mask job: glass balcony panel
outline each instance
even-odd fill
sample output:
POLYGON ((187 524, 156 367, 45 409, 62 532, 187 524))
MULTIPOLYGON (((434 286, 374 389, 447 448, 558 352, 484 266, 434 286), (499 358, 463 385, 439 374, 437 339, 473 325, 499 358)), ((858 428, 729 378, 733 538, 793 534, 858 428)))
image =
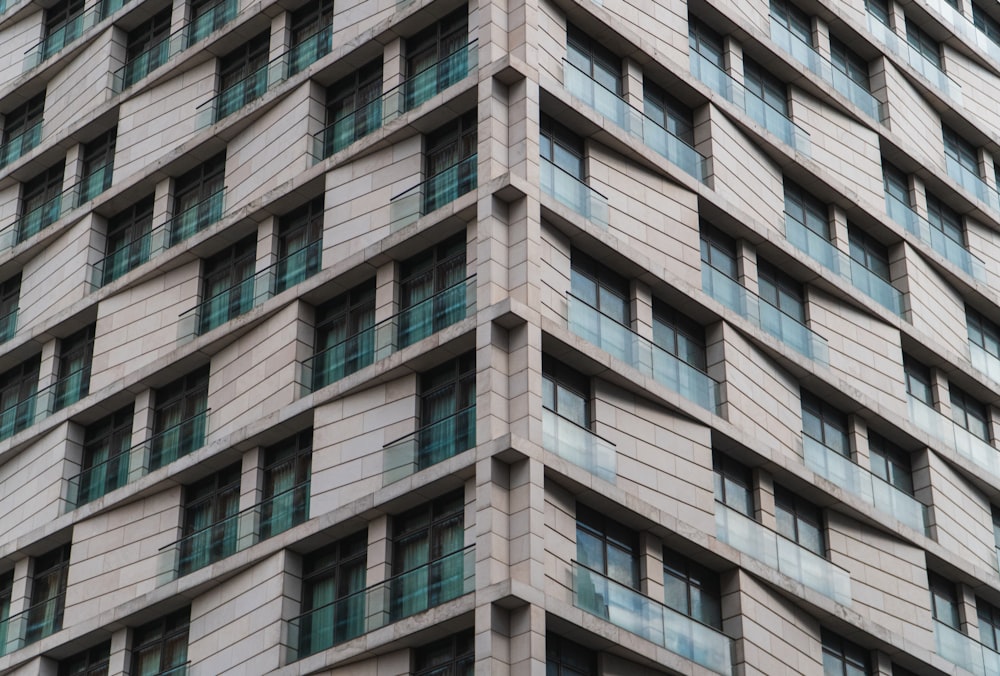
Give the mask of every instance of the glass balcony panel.
POLYGON ((268 74, 270 64, 260 68, 247 77, 220 93, 215 102, 215 114, 213 122, 216 122, 234 113, 245 106, 264 95, 268 87, 268 74))
POLYGON ((842 94, 870 118, 880 122, 883 116, 881 103, 866 89, 837 68, 831 66, 830 71, 832 76, 830 82, 836 91, 842 94))
POLYGON ((20 134, 10 139, 7 143, 0 147, 0 168, 16 160, 37 146, 40 142, 43 122, 38 122, 20 134))
POLYGON ((902 293, 887 281, 854 259, 849 259, 850 278, 853 285, 861 291, 897 315, 901 316, 903 309, 902 293))
POLYGON ((926 533, 927 523, 927 507, 912 496, 900 490, 876 476, 872 475, 872 492, 876 509, 895 518, 909 527, 921 533, 926 533))
POLYGON ((586 429, 548 409, 543 409, 543 448, 585 469, 603 480, 614 483, 617 475, 617 453, 614 445, 586 429))
POLYGON ((805 356, 824 365, 829 365, 828 345, 825 340, 816 334, 797 319, 787 314, 763 298, 755 297, 756 303, 752 304, 758 313, 757 319, 762 329, 769 333, 805 356))
POLYGON ((8 341, 14 336, 16 332, 18 307, 14 309, 0 318, 0 343, 8 341))
POLYGON ((401 311, 397 316, 398 326, 397 350, 410 345, 466 318, 475 301, 474 277, 470 277, 401 311))
POLYGON ((786 114, 771 106, 764 100, 747 89, 744 93, 745 109, 748 115, 755 121, 776 136, 784 143, 790 147, 797 148, 796 129, 786 114))
POLYGON ((742 91, 727 73, 706 59, 697 52, 690 52, 690 67, 693 75, 704 84, 730 102, 735 103, 742 108, 742 91))
POLYGON ((95 264, 92 276, 92 285, 97 288, 105 285, 120 277, 149 260, 154 250, 158 251, 162 249, 164 244, 163 240, 164 228, 161 227, 128 242, 113 251, 95 264))
POLYGON ((472 155, 392 198, 390 205, 390 230, 394 232, 416 221, 420 217, 444 206, 462 195, 475 189, 477 185, 477 155, 472 155))
POLYGON ((922 235, 921 218, 913 208, 887 193, 885 197, 887 212, 891 219, 905 227, 907 231, 919 237, 922 235))
POLYGON ((306 360, 304 367, 312 376, 305 381, 310 383, 308 391, 315 391, 341 379, 373 363, 375 350, 375 328, 371 327, 346 339, 306 360))
POLYGON ((940 622, 934 621, 934 630, 936 651, 939 656, 971 673, 982 676, 988 673, 984 661, 984 646, 959 631, 940 622))
POLYGON ((726 307, 742 316, 748 316, 748 291, 734 279, 717 269, 703 262, 702 267, 702 287, 703 291, 726 307))
POLYGON ((287 255, 276 264, 275 275, 275 293, 279 293, 305 280, 318 272, 321 267, 322 241, 320 240, 311 243, 304 247, 287 255))
MULTIPOLYGON (((91 371, 89 366, 71 373, 55 382, 51 388, 53 392, 52 411, 57 411, 80 400, 88 393, 91 371)), ((50 388, 46 388, 39 393, 41 395, 50 388)))
POLYGON ((402 438, 388 444, 383 449, 383 485, 388 485, 421 470, 444 461, 476 445, 476 407, 471 406, 443 419, 433 422, 402 438))
POLYGON ((542 192, 552 197, 558 201, 589 220, 599 227, 607 230, 609 219, 609 210, 607 198, 596 191, 581 180, 545 158, 540 158, 540 179, 542 192))
POLYGON ((990 353, 980 346, 973 343, 969 343, 971 362, 974 368, 986 375, 995 382, 1000 383, 1000 358, 990 353))
POLYGON ((986 183, 979 174, 972 171, 953 157, 945 155, 948 175, 980 201, 988 205, 996 211, 1000 207, 1000 198, 995 190, 986 183))
POLYGON ((87 176, 82 179, 79 186, 79 194, 78 205, 90 201, 102 193, 110 187, 112 183, 113 169, 113 164, 110 162, 97 168, 87 176))
POLYGON ((835 566, 827 560, 783 537, 777 536, 778 569, 781 573, 830 598, 842 605, 850 605, 852 601, 850 577, 847 571, 835 566))
POLYGON ((62 628, 63 615, 65 604, 65 592, 34 605, 23 612, 23 626, 24 636, 23 645, 33 643, 58 631, 62 628))
POLYGON ((196 313, 198 317, 198 335, 203 334, 247 312, 254 307, 254 293, 256 276, 252 276, 221 292, 211 297, 198 306, 196 313))
POLYGON ((130 453, 126 452, 111 457, 104 461, 88 468, 68 480, 69 486, 67 495, 68 511, 99 498, 106 494, 123 486, 128 482, 130 453))
POLYGON ((568 92, 585 103, 603 116, 611 120, 620 127, 626 130, 630 130, 629 119, 630 107, 617 93, 613 92, 594 80, 587 74, 577 68, 564 58, 563 62, 564 74, 564 86, 568 92))
POLYGON ((334 646, 362 635, 367 631, 366 614, 366 602, 367 590, 362 590, 307 612, 292 620, 291 633, 297 637, 296 651, 291 660, 298 659, 324 651, 334 646))
POLYGON ((152 437, 149 446, 148 471, 152 471, 168 464, 204 446, 204 441, 207 428, 209 409, 205 410, 175 425, 152 437))
POLYGON ((177 576, 183 576, 229 556, 236 552, 239 532, 239 515, 236 514, 201 529, 184 538, 175 544, 177 551, 177 576))
POLYGON ((289 76, 299 72, 331 52, 332 26, 327 26, 310 36, 300 43, 289 50, 289 76))
POLYGON ((187 47, 203 39, 213 32, 219 29, 236 17, 238 6, 237 0, 222 0, 196 18, 187 27, 188 32, 187 47))
POLYGON ((784 222, 786 239, 797 248, 819 262, 825 267, 838 274, 842 271, 839 264, 840 253, 832 243, 785 212, 784 222))
POLYGON ((641 133, 642 139, 647 146, 679 167, 684 171, 703 183, 706 179, 706 159, 698 151, 681 139, 664 128, 648 117, 642 116, 641 121, 642 126, 641 133))
POLYGON ((731 640, 721 632, 679 613, 631 588, 624 586, 577 562, 573 562, 574 605, 587 612, 720 674, 732 674, 732 655, 731 640))
POLYGON ((262 502, 249 510, 259 517, 259 531, 261 540, 269 538, 304 522, 309 518, 311 481, 306 481, 291 488, 281 492, 262 502))
POLYGON ((201 202, 174 216, 167 225, 170 246, 174 245, 192 236, 221 219, 224 209, 224 203, 225 187, 201 202))
POLYGON ((150 73, 164 64, 168 59, 182 50, 184 46, 184 38, 187 28, 185 27, 162 39, 138 55, 115 72, 113 80, 113 90, 117 93, 143 79, 150 73))
POLYGON ((35 421, 36 403, 36 393, 0 411, 0 439, 6 439, 27 428, 35 421))
POLYGON ((811 45, 806 43, 780 23, 772 16, 770 22, 770 37, 782 49, 811 71, 825 80, 830 81, 831 66, 811 45))
POLYGON ((478 67, 478 58, 477 41, 473 40, 429 67, 409 77, 404 84, 404 104, 405 110, 411 110, 441 92, 465 78, 469 73, 478 67))
POLYGON ((954 447, 957 452, 979 466, 991 472, 995 476, 1000 476, 1000 452, 995 447, 952 422, 952 429, 954 436, 954 447))
POLYGON ((455 552, 396 576, 389 580, 390 600, 390 617, 395 621, 424 611, 460 597, 470 591, 470 573, 467 566, 470 549, 466 548, 455 552))
POLYGON ((776 535, 754 520, 717 502, 715 506, 716 528, 716 537, 723 542, 772 568, 777 568, 778 563, 776 535))
POLYGON ((27 51, 24 66, 25 72, 35 67, 77 39, 87 29, 95 25, 101 19, 99 7, 94 7, 84 12, 70 18, 59 27, 52 31, 41 41, 27 51))
POLYGON ((58 220, 62 213, 63 201, 63 193, 30 211, 17 221, 17 242, 23 242, 58 220))
POLYGON ((874 501, 871 484, 871 474, 835 450, 826 446, 821 442, 803 433, 802 440, 805 465, 811 470, 838 486, 870 503, 874 501))

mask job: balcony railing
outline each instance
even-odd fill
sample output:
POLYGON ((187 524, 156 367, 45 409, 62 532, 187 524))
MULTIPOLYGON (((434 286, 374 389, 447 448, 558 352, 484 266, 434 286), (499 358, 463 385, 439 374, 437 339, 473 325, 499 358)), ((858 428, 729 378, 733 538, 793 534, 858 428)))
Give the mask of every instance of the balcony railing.
POLYGON ((65 604, 65 591, 43 602, 36 604, 21 612, 0 621, 0 655, 9 654, 56 632, 62 628, 63 616, 65 604))
POLYGON ((182 51, 186 45, 186 37, 189 33, 190 25, 186 23, 183 27, 169 35, 164 37, 136 56, 115 71, 113 75, 112 90, 118 93, 138 82, 163 65, 172 57, 182 51))
POLYGON ((291 661, 315 654, 351 639, 471 593, 475 586, 475 545, 470 545, 366 588, 304 613, 289 622, 289 643, 292 647, 291 661))
POLYGON ((173 577, 179 577, 209 565, 302 523, 309 517, 310 482, 306 481, 279 493, 251 507, 206 526, 160 549, 167 558, 166 571, 171 571, 173 577))
POLYGON ((131 449, 124 452, 114 455, 103 461, 88 468, 68 479, 67 502, 67 512, 93 501, 112 491, 121 487, 128 483, 130 466, 131 449))
POLYGON ((702 264, 702 290, 730 309, 744 317, 801 354, 824 366, 829 366, 829 349, 826 339, 817 334, 799 320, 783 311, 769 302, 753 293, 725 274, 707 264, 702 264))
POLYGON ((476 445, 476 408, 474 404, 447 417, 424 426, 414 432, 388 444, 383 449, 383 485, 388 485, 421 470, 444 461, 476 445))
POLYGON ((101 18, 100 7, 93 7, 85 12, 71 17, 58 28, 49 33, 44 39, 26 51, 23 71, 27 72, 78 38, 86 30, 95 25, 101 18))
POLYGON ((861 291, 896 314, 901 316, 903 308, 903 294, 883 278, 859 262, 841 251, 831 242, 807 227, 785 211, 785 235, 789 242, 833 272, 849 281, 861 291))
POLYGON ((408 77, 403 88, 404 110, 411 110, 451 86, 459 82, 478 67, 478 57, 477 40, 472 40, 458 49, 427 68, 408 77))
POLYGON ((18 308, 14 308, 9 312, 6 315, 0 316, 0 343, 8 342, 16 333, 18 308))
POLYGON ((317 273, 321 268, 322 240, 312 242, 280 259, 275 265, 275 294, 279 293, 300 283, 317 273))
POLYGON ((0 411, 0 439, 6 439, 32 425, 36 419, 36 391, 0 411))
POLYGON ((617 476, 617 452, 614 444, 603 439, 586 428, 548 409, 543 409, 543 448, 585 469, 603 480, 614 483, 617 476))
POLYGON ((957 103, 961 103, 961 87, 936 66, 908 43, 900 38, 892 29, 884 24, 877 18, 870 13, 867 15, 869 32, 892 52, 904 60, 936 88, 957 103))
POLYGON ((579 563, 573 561, 574 605, 579 608, 717 673, 727 675, 732 674, 732 640, 720 631, 680 613, 630 587, 621 584, 579 563))
POLYGON ((974 368, 986 375, 995 382, 1000 383, 1000 357, 989 352, 981 346, 970 342, 969 345, 971 358, 971 362, 974 368))
POLYGON ((186 46, 188 47, 203 39, 213 32, 221 28, 236 17, 238 8, 238 0, 220 0, 197 17, 189 24, 187 33, 186 46))
POLYGON ((4 167, 23 156, 38 145, 41 139, 43 122, 39 121, 12 138, 0 147, 0 167, 4 167))
POLYGON ((1000 654, 959 631, 936 620, 934 626, 936 653, 944 659, 977 676, 1000 676, 1000 654))
POLYGON ((111 187, 113 176, 113 161, 92 169, 90 174, 82 178, 79 184, 79 197, 77 202, 77 206, 93 199, 111 187))
POLYGON ((927 508, 922 503, 854 463, 850 459, 803 433, 802 438, 805 466, 850 493, 873 505, 880 511, 889 515, 922 534, 926 532, 927 518, 927 508))
MULTIPOLYGON (((343 149, 404 113, 410 108, 408 96, 419 88, 422 94, 429 90, 423 90, 431 81, 440 85, 448 82, 462 70, 456 65, 462 52, 466 54, 467 66, 463 78, 475 70, 478 64, 477 41, 473 40, 464 47, 402 83, 335 121, 313 137, 313 159, 318 162, 343 149), (432 78, 431 74, 447 72, 448 76, 442 79, 432 78), (418 80, 422 83, 419 87, 413 83, 418 80)), ((451 84, 457 83, 461 78, 451 84)))
POLYGON ((974 172, 950 155, 945 155, 946 167, 949 176, 962 186, 965 190, 973 195, 981 202, 987 204, 993 211, 1000 211, 1000 196, 994 188, 990 187, 978 172, 974 172))
POLYGON ((549 160, 543 157, 540 160, 540 179, 542 192, 550 196, 603 229, 607 229, 609 222, 609 208, 607 198, 592 188, 579 178, 571 174, 549 160))
POLYGON ((824 56, 815 50, 812 46, 790 31, 772 16, 770 23, 770 38, 790 55, 848 99, 871 119, 879 122, 882 118, 882 110, 880 102, 873 96, 869 90, 849 77, 824 56))
POLYGON ((792 121, 785 112, 777 109, 733 79, 725 72, 696 52, 690 52, 690 62, 692 74, 698 79, 724 98, 745 112, 755 121, 777 137, 785 144, 804 154, 810 154, 810 143, 808 133, 792 121))
POLYGON ((587 303, 568 293, 568 325, 571 332, 609 353, 665 387, 715 414, 720 400, 718 383, 704 372, 673 355, 587 303))
POLYGON ((1000 63, 1000 46, 987 35, 981 31, 964 15, 945 0, 926 0, 929 5, 944 19, 967 44, 974 44, 985 52, 998 63, 1000 63))
POLYGON ((141 448, 142 452, 141 463, 129 463, 144 474, 164 466, 202 447, 204 443, 210 409, 207 409, 171 426, 153 436, 148 443, 141 448))
POLYGON ((850 605, 852 601, 850 574, 824 558, 773 532, 754 520, 717 502, 716 507, 716 534, 718 539, 753 558, 842 605, 850 605))
POLYGON ((317 390, 345 377, 403 348, 435 333, 474 314, 476 310, 476 275, 471 276, 411 306, 388 318, 345 339, 302 362, 298 378, 304 394, 317 390))
POLYGON ((943 443, 947 447, 954 448, 957 453, 995 476, 1000 477, 1000 451, 987 441, 981 439, 924 403, 909 396, 908 401, 910 419, 920 428, 943 443))
POLYGON ((417 185, 393 197, 390 203, 390 230, 395 231, 448 204, 463 195, 475 189, 477 185, 477 155, 473 154, 423 181, 417 185))
POLYGON ((333 25, 322 28, 291 48, 288 52, 289 70, 288 77, 303 70, 316 61, 330 53, 332 44, 333 25))
POLYGON ((198 335, 202 335, 243 314, 258 306, 273 296, 276 266, 269 267, 213 295, 193 308, 182 313, 179 320, 178 337, 180 341, 189 340, 198 335))
POLYGON ((200 202, 171 218, 165 227, 170 247, 196 234, 221 219, 225 206, 225 196, 226 188, 224 187, 200 202))

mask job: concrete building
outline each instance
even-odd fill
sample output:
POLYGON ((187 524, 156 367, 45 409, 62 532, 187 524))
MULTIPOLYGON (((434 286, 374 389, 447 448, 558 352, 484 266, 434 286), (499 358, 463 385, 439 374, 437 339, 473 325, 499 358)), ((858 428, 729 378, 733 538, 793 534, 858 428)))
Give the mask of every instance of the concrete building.
POLYGON ((0 675, 284 674, 815 675, 1000 674, 1000 4, 982 0, 249 0, 0 0, 0 675))

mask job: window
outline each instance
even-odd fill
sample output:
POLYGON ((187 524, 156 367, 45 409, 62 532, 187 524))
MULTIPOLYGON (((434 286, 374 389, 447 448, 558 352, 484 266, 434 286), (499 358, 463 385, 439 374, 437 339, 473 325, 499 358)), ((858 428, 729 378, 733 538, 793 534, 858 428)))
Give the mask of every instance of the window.
POLYGON ((464 5, 431 26, 405 41, 405 107, 410 110, 465 77, 468 70, 468 60, 463 49, 468 44, 468 8, 464 5))
POLYGON ((546 637, 546 676, 598 676, 596 652, 556 634, 549 633, 546 637))
POLYGON ((18 144, 20 148, 11 148, 11 152, 0 158, 4 164, 20 156, 21 152, 31 148, 36 144, 40 135, 40 126, 35 129, 42 121, 46 94, 42 92, 4 115, 2 143, 5 147, 18 137, 31 132, 32 139, 25 138, 18 144))
POLYGON ((474 634, 471 628, 425 646, 421 646, 415 649, 413 661, 414 665, 413 676, 472 676, 474 672, 475 653, 474 634))
POLYGON ((167 674, 187 663, 188 631, 190 616, 190 606, 137 628, 134 633, 132 667, 133 673, 145 675, 167 674))
MULTIPOLYGON (((980 313, 966 305, 968 341, 994 359, 1000 360, 1000 327, 980 313)), ((984 366, 979 366, 980 370, 985 370, 984 366)), ((973 354, 974 362, 977 355, 973 354)))
MULTIPOLYGON (((627 327, 631 325, 630 298, 630 286, 628 280, 575 248, 571 254, 571 291, 573 296, 602 314, 627 327)), ((620 349, 624 352, 624 345, 620 349)), ((595 343, 602 344, 599 340, 595 343)))
POLYGON ((702 267, 702 285, 704 291, 727 307, 742 314, 745 309, 745 299, 744 292, 738 281, 739 273, 737 258, 737 245, 735 240, 706 222, 700 222, 700 252, 702 267))
POLYGON ((905 21, 907 41, 915 51, 921 55, 937 69, 942 71, 942 64, 940 54, 940 49, 937 41, 908 18, 905 21))
POLYGON ((153 435, 150 454, 150 469, 155 470, 202 446, 205 434, 209 370, 207 365, 155 391, 153 396, 155 401, 153 435))
POLYGON ((688 145, 694 145, 694 128, 692 112, 688 107, 649 80, 645 80, 643 84, 644 115, 673 136, 679 139, 688 145))
POLYGON ((263 487, 263 502, 261 506, 261 538, 268 538, 305 521, 309 514, 309 506, 312 448, 312 429, 300 433, 264 450, 263 487))
POLYGON ((850 81, 857 85, 866 92, 870 91, 869 71, 867 62, 840 40, 832 36, 830 40, 831 48, 831 60, 834 68, 845 76, 850 81))
POLYGON ((82 505, 124 485, 127 481, 134 409, 133 405, 129 405, 85 427, 80 477, 76 505, 82 505))
POLYGON ((543 407, 585 429, 590 429, 590 412, 589 408, 590 388, 589 379, 578 371, 551 357, 543 355, 542 369, 543 373, 543 407))
POLYGON ((375 59, 337 82, 327 90, 327 121, 328 127, 325 139, 325 157, 341 150, 381 126, 383 115, 381 98, 382 92, 383 64, 381 59, 375 59))
POLYGON ((59 50, 68 43, 73 40, 82 32, 83 26, 82 22, 77 20, 84 12, 84 0, 61 0, 44 12, 45 16, 44 29, 45 40, 41 57, 43 59, 47 58, 59 50))
POLYGON ((990 443, 989 416, 987 407, 953 384, 949 386, 950 394, 952 420, 959 426, 985 442, 990 443))
POLYGON ((716 501, 748 517, 753 518, 754 514, 752 475, 750 469, 726 455, 718 452, 713 452, 714 492, 716 501))
POLYGON ((464 493, 460 490, 394 517, 392 521, 392 562, 391 615, 394 620, 409 616, 458 597, 464 593, 465 570, 462 551, 464 547, 464 493))
POLYGON ((761 325, 767 331, 806 356, 812 356, 812 347, 808 333, 802 328, 806 321, 804 293, 801 284, 764 260, 758 260, 758 284, 759 296, 762 301, 759 307, 761 325))
POLYGON ((475 353, 469 352, 420 375, 419 387, 420 427, 416 462, 419 470, 447 459, 475 445, 475 353))
POLYGON ((622 585, 639 590, 639 562, 638 533, 608 518, 599 512, 578 502, 576 535, 577 541, 577 558, 580 564, 622 585))
POLYGON ((464 282, 466 275, 466 236, 464 231, 439 244, 402 262, 400 266, 400 310, 398 343, 400 348, 410 345, 464 318, 466 313, 466 290, 464 282))
POLYGON ((91 325, 60 341, 60 353, 53 411, 58 410, 78 401, 88 394, 95 333, 95 325, 91 325))
POLYGON ((82 156, 82 176, 80 190, 80 203, 88 201, 111 187, 116 144, 117 128, 113 128, 84 145, 82 156))
POLYGON ((1000 609, 977 596, 976 600, 977 614, 979 626, 980 642, 994 652, 1000 652, 1000 609))
POLYGON ((912 496, 914 492, 910 454, 876 433, 869 430, 869 445, 871 469, 874 475, 893 486, 898 490, 912 496))
POLYGON ((223 184, 225 172, 225 154, 221 153, 178 178, 175 183, 173 213, 174 219, 171 229, 171 244, 175 244, 201 230, 221 218, 223 184))
POLYGON ((17 315, 20 291, 21 274, 19 273, 0 284, 0 343, 12 338, 16 331, 17 315))
POLYGON ((122 76, 122 88, 130 86, 164 63, 170 55, 168 40, 171 22, 171 9, 167 7, 129 32, 127 37, 125 65, 122 76))
POLYGON ((303 557, 303 575, 302 618, 300 624, 300 655, 312 654, 365 633, 365 594, 367 542, 367 532, 361 531, 303 557))
POLYGON ((766 69, 748 58, 744 62, 744 74, 746 90, 751 95, 751 99, 746 101, 748 113, 763 126, 770 128, 766 123, 768 114, 761 104, 777 111, 784 117, 788 117, 787 94, 785 84, 772 75, 766 69))
POLYGON ((794 184, 786 180, 784 188, 784 202, 786 215, 800 227, 792 229, 787 228, 788 223, 786 219, 786 237, 802 250, 813 253, 815 247, 810 244, 810 233, 827 243, 831 242, 830 226, 826 206, 794 184))
POLYGON ((981 4, 977 2, 972 2, 972 12, 974 25, 991 40, 1000 46, 1000 22, 987 13, 981 4))
POLYGON ((981 181, 977 148, 958 135, 948 127, 943 127, 943 138, 945 154, 949 172, 961 183, 964 173, 970 174, 981 181))
POLYGON ((541 189, 586 217, 591 217, 591 202, 589 189, 584 182, 586 177, 585 148, 583 139, 547 115, 542 114, 540 121, 540 155, 542 167, 541 178, 541 189))
POLYGON ((933 408, 934 402, 931 373, 929 368, 904 353, 903 362, 907 392, 910 397, 933 408))
MULTIPOLYGON (((689 47, 691 54, 699 56, 699 62, 706 62, 721 73, 725 72, 725 55, 724 42, 722 36, 694 17, 690 17, 689 24, 689 47)), ((706 73, 699 73, 698 78, 704 78, 706 73)), ((698 67, 692 62, 693 68, 698 67)))
POLYGON ((222 26, 236 16, 237 4, 226 0, 191 0, 190 18, 191 30, 187 45, 192 44, 204 38, 212 32, 222 27, 222 26))
POLYGON ((621 94, 621 81, 622 67, 620 59, 614 54, 592 39, 587 34, 570 24, 567 28, 567 60, 575 69, 604 88, 617 95, 621 94))
POLYGON ((908 211, 912 209, 910 197, 909 184, 907 175, 887 162, 883 160, 883 172, 884 186, 889 214, 896 220, 906 224, 906 214, 897 212, 901 207, 908 211))
POLYGON ((10 608, 13 590, 13 570, 4 573, 0 573, 0 645, 6 646, 7 640, 8 619, 10 615, 10 608))
POLYGON ((819 508, 783 487, 775 486, 775 502, 777 529, 779 534, 821 557, 825 556, 825 540, 823 532, 822 512, 819 508))
POLYGON ((866 676, 871 673, 868 651, 860 646, 843 638, 823 627, 821 634, 824 672, 824 676, 866 676))
POLYGON ((108 232, 106 240, 106 255, 101 273, 101 284, 107 284, 149 260, 151 249, 151 239, 154 199, 152 194, 108 220, 108 232))
POLYGON ((843 413, 809 392, 802 391, 801 399, 803 426, 803 433, 819 443, 841 455, 849 458, 851 454, 849 442, 847 416, 843 413))
MULTIPOLYGON (((290 22, 291 38, 291 44, 293 48, 302 45, 325 29, 332 26, 334 5, 333 0, 310 0, 304 6, 292 13, 290 22)), ((315 57, 308 60, 310 62, 316 58, 315 57)))
MULTIPOLYGON (((682 362, 702 372, 707 369, 704 333, 704 328, 674 308, 655 298, 653 298, 653 338, 657 346, 682 362)), ((661 366, 654 357, 654 372, 661 366)))
POLYGON ((427 135, 425 142, 424 173, 426 180, 421 213, 426 214, 447 204, 475 188, 477 173, 476 161, 477 151, 477 130, 476 111, 474 109, 427 135))
POLYGON ((323 198, 319 197, 279 219, 278 226, 278 266, 276 286, 276 292, 280 292, 304 280, 319 271, 321 264, 324 207, 323 198))
POLYGON ((206 260, 204 264, 204 276, 202 292, 202 302, 198 319, 199 333, 204 333, 250 310, 254 302, 254 271, 256 255, 256 236, 250 236, 206 260))
POLYGON ((720 585, 718 574, 693 561, 664 547, 663 554, 663 565, 665 604, 670 608, 697 621, 721 630, 722 626, 720 585))
POLYGON ((61 162, 22 184, 21 207, 18 229, 18 242, 24 241, 58 219, 62 211, 61 196, 63 183, 64 163, 61 162))
POLYGON ((50 635, 62 628, 63 615, 71 546, 67 543, 35 559, 29 609, 27 613, 27 626, 25 630, 25 643, 31 643, 50 635))
POLYGON ((239 510, 239 501, 241 468, 238 462, 185 488, 185 500, 182 533, 179 550, 178 575, 184 575, 235 553, 238 534, 238 524, 235 518, 239 510))
POLYGON ((770 0, 770 18, 786 31, 812 48, 811 21, 810 17, 797 7, 784 0, 770 0))
POLYGON ((316 354, 313 365, 313 389, 317 389, 347 376, 372 363, 374 355, 375 280, 373 279, 342 294, 318 307, 316 311, 316 354))
POLYGON ((111 642, 106 640, 105 642, 68 658, 60 661, 59 666, 59 676, 107 676, 109 669, 111 642))
POLYGON ((267 87, 267 69, 270 32, 265 31, 252 38, 240 47, 221 58, 219 64, 219 94, 216 115, 216 121, 223 118, 263 95, 267 87))
POLYGON ((955 630, 959 630, 960 624, 957 595, 954 584, 929 570, 928 575, 929 589, 931 597, 931 607, 933 619, 955 630))
MULTIPOLYGON (((873 237, 857 227, 848 226, 848 235, 851 260, 880 279, 888 283, 890 282, 890 266, 887 247, 873 237)), ((857 286, 859 280, 853 280, 857 286)))
POLYGON ((40 357, 36 355, 0 375, 0 433, 0 438, 7 438, 31 425, 34 421, 35 411, 35 397, 39 373, 40 357))

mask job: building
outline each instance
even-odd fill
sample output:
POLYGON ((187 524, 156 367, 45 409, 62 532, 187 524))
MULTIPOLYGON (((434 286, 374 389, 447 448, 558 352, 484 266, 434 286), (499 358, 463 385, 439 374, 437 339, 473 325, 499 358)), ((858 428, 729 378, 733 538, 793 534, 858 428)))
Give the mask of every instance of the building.
POLYGON ((0 673, 35 676, 285 674, 815 675, 1000 674, 1000 5, 989 0, 526 0, 100 0, 0 0, 0 673))

